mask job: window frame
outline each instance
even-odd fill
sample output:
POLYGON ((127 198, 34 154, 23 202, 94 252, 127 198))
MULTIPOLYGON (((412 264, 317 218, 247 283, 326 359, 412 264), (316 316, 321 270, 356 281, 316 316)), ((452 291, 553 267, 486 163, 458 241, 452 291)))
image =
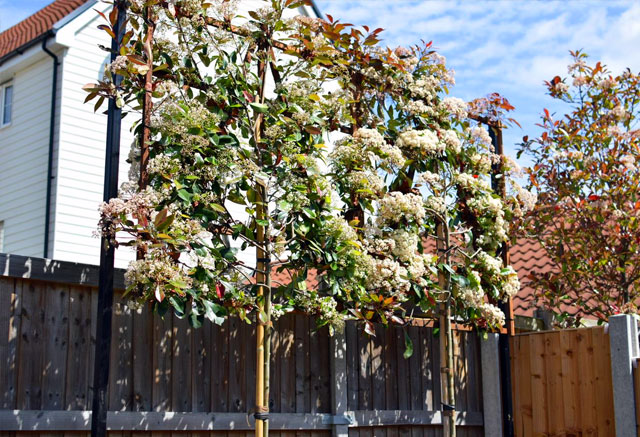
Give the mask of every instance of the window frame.
POLYGON ((13 85, 13 81, 11 80, 0 84, 0 129, 11 125, 13 120, 14 112, 14 100, 15 89, 13 85), (4 114, 5 108, 6 89, 10 87, 12 89, 11 93, 11 97, 10 108, 11 106, 10 114, 10 118, 8 122, 4 123, 5 113, 4 114))

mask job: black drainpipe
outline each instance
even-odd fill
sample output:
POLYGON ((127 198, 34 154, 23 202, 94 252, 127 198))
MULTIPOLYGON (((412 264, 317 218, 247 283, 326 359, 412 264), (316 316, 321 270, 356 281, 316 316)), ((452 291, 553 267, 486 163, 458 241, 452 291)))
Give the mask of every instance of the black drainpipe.
POLYGON ((43 51, 53 58, 53 68, 52 91, 50 118, 48 157, 46 196, 45 218, 44 243, 43 257, 48 259, 49 253, 50 215, 51 211, 51 202, 53 170, 54 137, 55 125, 57 90, 57 74, 60 63, 57 56, 46 47, 48 38, 44 37, 42 44, 43 51))

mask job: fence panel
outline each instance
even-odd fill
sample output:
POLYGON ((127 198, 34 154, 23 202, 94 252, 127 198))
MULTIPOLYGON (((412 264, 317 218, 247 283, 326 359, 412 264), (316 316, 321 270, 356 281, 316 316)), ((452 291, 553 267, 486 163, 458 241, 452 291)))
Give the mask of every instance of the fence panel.
MULTIPOLYGON (((186 322, 168 313, 164 319, 147 311, 131 311, 120 293, 116 292, 114 300, 108 423, 111 437, 205 437, 238 437, 251 435, 252 424, 247 424, 247 411, 254 406, 255 328, 237 319, 230 319, 222 326, 205 323, 201 329, 192 329, 186 322)), ((0 434, 15 437, 26 431, 66 437, 87 436, 92 395, 97 289, 91 286, 4 276, 0 280, 0 434)), ((441 435, 439 340, 432 327, 410 326, 404 328, 413 342, 414 356, 404 360, 404 329, 376 326, 376 337, 368 337, 356 322, 348 322, 346 328, 346 394, 350 437, 428 437, 441 435)), ((272 437, 328 437, 337 416, 333 416, 331 402, 334 386, 330 368, 330 338, 327 328, 316 329, 314 320, 302 315, 287 315, 275 322, 272 349, 270 408, 272 437)), ((483 435, 479 336, 472 332, 455 331, 457 398, 459 435, 473 437, 483 435)))
POLYGON ((514 413, 516 436, 529 437, 541 435, 585 436, 606 436, 615 435, 615 431, 609 337, 602 326, 569 330, 541 332, 516 335, 512 339, 511 349, 512 357, 514 413))

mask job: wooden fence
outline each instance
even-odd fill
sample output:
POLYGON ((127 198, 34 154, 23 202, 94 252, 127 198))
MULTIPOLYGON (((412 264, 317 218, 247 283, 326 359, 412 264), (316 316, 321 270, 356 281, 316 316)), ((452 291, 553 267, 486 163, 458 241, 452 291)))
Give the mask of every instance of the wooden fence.
POLYGON ((517 437, 550 436, 615 436, 610 344, 609 335, 602 326, 569 330, 522 334, 514 336, 511 343, 515 430, 517 437))
MULTIPOLYGON (((376 338, 367 337, 355 323, 348 323, 343 334, 330 337, 326 329, 315 330, 312 319, 298 315, 284 317, 276 322, 272 345, 274 358, 271 368, 270 424, 274 437, 322 437, 341 426, 353 437, 441 436, 439 345, 432 328, 413 326, 407 328, 414 345, 414 355, 404 360, 404 334, 401 328, 376 328, 376 338), (342 348, 345 356, 335 353, 342 348)), ((170 315, 163 319, 146 311, 132 312, 117 292, 114 309, 108 425, 112 435, 154 431, 154 437, 168 432, 234 434, 251 433, 253 418, 248 424, 246 412, 254 406, 255 327, 232 318, 220 327, 209 323, 198 329, 192 329, 187 322, 170 315)), ((95 276, 93 269, 82 274, 84 285, 54 282, 55 273, 38 274, 42 269, 29 265, 30 278, 0 276, 0 435, 14 436, 25 431, 56 432, 60 435, 89 430, 97 290, 85 278, 95 276)), ((459 434, 463 436, 483 436, 482 397, 479 337, 474 333, 456 330, 456 379, 459 434)))

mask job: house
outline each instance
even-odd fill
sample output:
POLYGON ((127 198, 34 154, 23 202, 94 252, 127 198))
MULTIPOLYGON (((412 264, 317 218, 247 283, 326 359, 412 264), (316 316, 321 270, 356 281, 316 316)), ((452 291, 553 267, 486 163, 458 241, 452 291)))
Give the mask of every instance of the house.
MULTIPOLYGON (((101 79, 109 54, 99 49, 98 45, 110 46, 110 37, 97 27, 102 19, 95 10, 106 11, 111 5, 94 0, 56 0, 26 19, 0 34, 0 188, 0 252, 93 264, 99 264, 99 239, 94 236, 98 220, 98 205, 102 201, 106 128, 106 114, 94 113, 93 105, 83 103, 86 96, 83 86, 101 79)), ((122 128, 120 163, 120 181, 127 180, 128 166, 126 160, 133 137, 130 131, 131 121, 125 117, 122 128)), ((131 251, 117 250, 116 266, 124 268, 133 255, 131 251)), ((320 15, 316 7, 301 6, 296 13, 316 17, 320 15)), ((262 4, 261 0, 243 0, 241 7, 251 9, 262 4)))

